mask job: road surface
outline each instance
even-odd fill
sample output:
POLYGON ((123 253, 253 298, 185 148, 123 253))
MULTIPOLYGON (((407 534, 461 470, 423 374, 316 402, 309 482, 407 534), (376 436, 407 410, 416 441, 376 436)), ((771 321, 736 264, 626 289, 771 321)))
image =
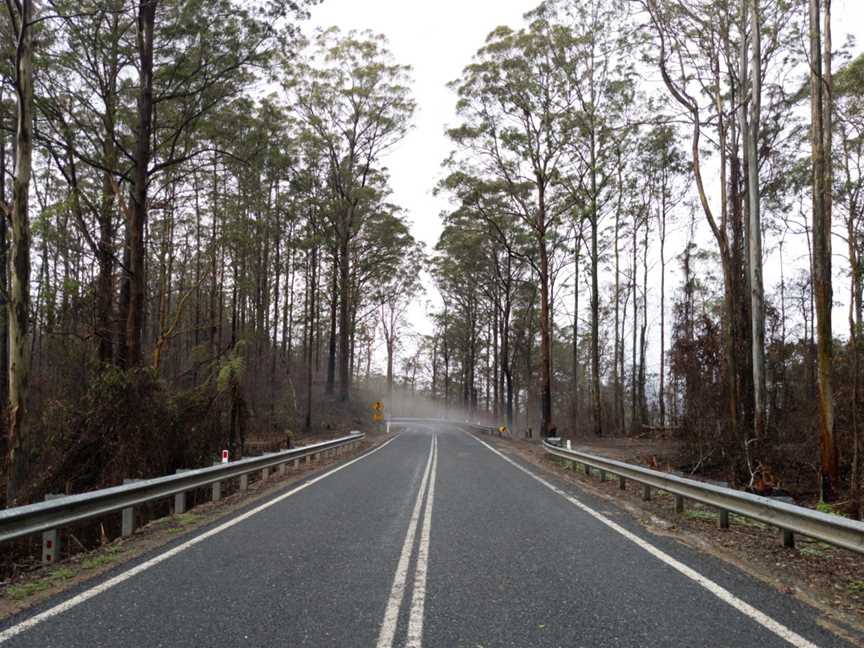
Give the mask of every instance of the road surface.
POLYGON ((439 647, 443 648, 544 647, 851 647, 816 624, 817 612, 722 562, 645 531, 612 504, 591 497, 498 453, 481 440, 453 428, 408 428, 376 450, 292 486, 262 502, 83 585, 0 625, 0 646, 50 648, 95 647, 208 646, 439 647))

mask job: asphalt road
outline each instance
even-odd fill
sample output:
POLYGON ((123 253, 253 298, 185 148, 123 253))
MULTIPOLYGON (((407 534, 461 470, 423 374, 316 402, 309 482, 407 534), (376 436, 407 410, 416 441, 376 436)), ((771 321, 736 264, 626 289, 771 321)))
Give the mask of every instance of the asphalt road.
POLYGON ((7 647, 293 646, 358 647, 626 647, 852 647, 817 625, 817 612, 724 563, 647 532, 613 505, 562 485, 496 453, 481 441, 455 429, 405 429, 390 443, 298 489, 296 483, 227 523, 223 520, 47 602, 42 606, 0 624, 0 646, 7 647))

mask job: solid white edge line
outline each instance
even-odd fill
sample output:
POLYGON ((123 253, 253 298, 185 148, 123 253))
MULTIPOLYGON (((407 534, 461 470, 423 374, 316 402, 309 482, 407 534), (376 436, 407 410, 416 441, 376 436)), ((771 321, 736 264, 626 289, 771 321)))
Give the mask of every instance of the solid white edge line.
POLYGON ((0 643, 3 643, 46 620, 65 612, 94 597, 201 542, 236 525, 316 483, 363 459, 367 458, 385 447, 397 438, 399 434, 370 451, 356 458, 312 479, 269 501, 218 526, 101 583, 51 608, 0 632, 0 643))
POLYGON ((408 527, 388 600, 377 643, 377 648, 391 648, 397 627, 399 614, 404 596, 411 555, 413 549, 415 536, 432 464, 435 448, 435 440, 433 436, 426 465, 408 527))
POLYGON ((796 648, 818 648, 818 646, 739 598, 726 589, 603 515, 503 454, 495 448, 473 435, 468 435, 509 463, 567 500, 571 503, 685 576, 698 584, 715 596, 796 648))
POLYGON ((415 570, 415 578, 412 593, 412 600, 407 635, 406 648, 421 648, 422 644, 425 601, 431 524, 438 459, 438 449, 437 434, 433 437, 434 447, 434 452, 424 514, 417 560, 415 570))

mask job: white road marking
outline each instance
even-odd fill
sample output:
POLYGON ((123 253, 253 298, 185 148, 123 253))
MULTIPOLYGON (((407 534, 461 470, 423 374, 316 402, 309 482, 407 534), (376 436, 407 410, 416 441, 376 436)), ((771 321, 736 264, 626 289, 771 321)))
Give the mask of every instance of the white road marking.
POLYGON ((412 601, 407 636, 406 648, 421 648, 422 643, 425 600, 431 523, 438 457, 437 435, 433 437, 434 451, 430 478, 415 572, 415 577, 412 595, 412 601))
POLYGON ((399 560, 397 566, 387 606, 377 642, 377 648, 391 648, 398 623, 399 614, 404 595, 410 560, 423 501, 432 465, 436 440, 433 436, 425 469, 418 492, 399 560))
POLYGON ((397 435, 369 452, 310 480, 291 490, 190 540, 150 559, 43 612, 0 632, 0 643, 3 643, 42 622, 69 610, 86 601, 192 547, 197 544, 228 529, 269 508, 291 496, 357 462, 370 456, 383 448, 396 439, 397 435))
POLYGON ((604 516, 546 480, 540 477, 503 454, 495 448, 473 435, 469 434, 472 438, 503 459, 596 519, 682 574, 689 578, 720 599, 796 648, 818 648, 818 646, 739 598, 721 586, 604 516))

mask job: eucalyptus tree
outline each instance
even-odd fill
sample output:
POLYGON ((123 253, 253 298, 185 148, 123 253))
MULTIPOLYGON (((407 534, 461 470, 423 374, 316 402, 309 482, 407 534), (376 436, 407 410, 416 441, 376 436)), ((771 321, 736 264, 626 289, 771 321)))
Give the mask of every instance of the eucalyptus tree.
POLYGON ((30 338, 32 334, 30 319, 30 228, 29 197, 32 169, 33 147, 33 70, 35 14, 32 0, 21 0, 7 3, 10 32, 15 42, 13 88, 15 96, 16 120, 14 145, 15 157, 11 204, 3 204, 3 218, 8 218, 11 228, 10 285, 6 301, 9 332, 8 473, 6 495, 10 505, 15 505, 27 474, 28 454, 31 448, 30 430, 33 425, 28 416, 30 373, 30 338))
POLYGON ((452 380, 450 370, 450 357, 455 354, 460 370, 461 405, 468 411, 474 412, 477 407, 477 368, 481 355, 484 303, 484 294, 478 278, 483 276, 484 260, 478 252, 482 245, 484 234, 473 228, 463 228, 455 223, 446 224, 435 249, 436 253, 432 260, 432 273, 445 305, 445 311, 442 315, 444 327, 443 333, 447 346, 445 353, 446 368, 445 377, 445 393, 449 391, 452 380))
POLYGON ((852 498, 859 520, 864 514, 862 507, 862 457, 864 450, 861 446, 861 358, 864 341, 864 107, 864 55, 860 55, 836 74, 834 80, 836 138, 833 158, 835 166, 834 183, 838 209, 843 215, 848 253, 850 281, 849 328, 853 368, 852 400, 851 405, 852 438, 851 482, 852 498))
POLYGON ((820 494, 824 501, 833 501, 837 496, 839 473, 839 462, 835 434, 834 395, 832 377, 833 350, 832 313, 833 302, 831 249, 833 193, 833 167, 831 163, 833 107, 832 71, 831 0, 809 0, 809 39, 810 73, 812 186, 813 236, 813 263, 812 268, 816 314, 820 456, 820 494))
POLYGON ((760 330, 752 312, 753 303, 758 310, 762 297, 750 293, 749 259, 761 257, 757 233, 748 241, 749 217, 755 207, 756 191, 747 191, 759 182, 758 168, 749 169, 755 134, 760 137, 753 165, 763 165, 792 108, 782 89, 787 76, 799 60, 794 54, 794 41, 800 32, 801 8, 780 0, 762 1, 757 15, 760 36, 760 58, 756 67, 750 62, 749 78, 756 80, 761 96, 756 98, 743 75, 748 74, 746 41, 759 36, 750 29, 744 11, 750 4, 700 0, 695 5, 677 0, 641 0, 659 45, 653 56, 670 96, 678 104, 691 128, 691 164, 699 203, 719 251, 724 281, 724 308, 723 325, 725 394, 728 441, 746 461, 752 474, 754 442, 764 442, 755 432, 765 426, 756 420, 754 378, 765 374, 752 364, 760 361, 759 341, 754 345, 753 334, 760 330), (711 152, 719 155, 718 195, 712 196, 703 176, 704 160, 711 152), (752 133, 747 146, 742 141, 742 128, 745 124, 752 133), (765 94, 771 95, 771 105, 765 105, 765 94), (703 147, 707 137, 711 147, 703 147), (745 113, 753 107, 748 118, 745 113))
POLYGON ((404 333, 406 311, 419 296, 422 290, 420 274, 425 261, 422 247, 411 235, 406 223, 391 212, 382 212, 379 218, 367 220, 364 234, 372 254, 362 256, 366 261, 373 260, 371 265, 375 274, 368 289, 372 294, 378 310, 378 321, 384 340, 387 359, 386 373, 387 396, 392 396, 394 381, 394 364, 395 356, 404 333))
POLYGON ((519 288, 525 277, 533 244, 533 236, 523 223, 507 216, 505 199, 489 190, 478 194, 477 180, 455 172, 442 184, 456 193, 458 208, 442 217, 446 225, 480 243, 475 249, 451 245, 440 248, 451 256, 461 252, 471 256, 470 270, 479 274, 475 277, 491 317, 491 330, 488 342, 492 356, 492 388, 496 398, 492 414, 499 415, 498 406, 503 404, 504 421, 512 428, 514 420, 514 364, 516 359, 513 347, 512 319, 519 288))
POLYGON ((113 277, 116 265, 115 236, 118 218, 115 202, 115 187, 119 176, 117 143, 123 126, 119 111, 130 108, 131 86, 121 78, 132 65, 134 20, 129 11, 126 0, 87 0, 83 3, 64 0, 53 0, 49 3, 56 17, 45 25, 56 37, 49 41, 51 64, 40 69, 38 109, 44 123, 38 139, 53 159, 69 187, 73 206, 74 220, 99 267, 96 286, 93 331, 100 361, 111 362, 113 357, 112 311, 114 300, 113 277), (100 185, 97 193, 91 185, 100 185), (98 227, 98 234, 90 234, 98 227))
POLYGON ((667 371, 666 352, 666 268, 668 261, 666 249, 669 225, 674 217, 674 210, 686 196, 686 188, 681 181, 687 174, 685 154, 677 147, 675 130, 671 125, 665 124, 651 128, 646 134, 642 142, 643 149, 639 158, 641 167, 645 172, 654 195, 654 203, 651 216, 656 222, 656 227, 660 268, 660 326, 659 409, 659 424, 662 429, 666 426, 666 375, 667 371))
POLYGON ((339 365, 340 399, 349 400, 351 329, 351 262, 350 247, 362 226, 363 204, 370 196, 370 182, 383 153, 401 139, 407 131, 415 106, 409 90, 409 67, 395 63, 383 36, 367 32, 350 32, 343 35, 336 27, 317 33, 304 58, 289 71, 286 83, 291 92, 298 117, 314 135, 328 162, 328 183, 334 202, 330 217, 337 245, 339 290, 339 365))
POLYGON ((447 132, 458 148, 450 162, 471 185, 462 192, 475 197, 469 205, 482 217, 491 220, 491 213, 483 208, 484 195, 495 195, 502 208, 495 211, 517 221, 531 234, 532 252, 524 257, 538 278, 540 297, 540 381, 541 389, 540 428, 544 435, 553 427, 551 358, 552 336, 551 293, 552 271, 552 240, 561 223, 565 200, 557 182, 562 169, 567 143, 574 133, 569 113, 573 103, 572 92, 556 53, 570 37, 568 31, 537 15, 526 28, 516 30, 501 26, 490 34, 484 47, 478 51, 474 61, 452 85, 458 92, 457 112, 463 123, 447 132))
POLYGON ((610 208, 615 209, 615 191, 619 148, 628 138, 633 128, 630 122, 635 89, 632 62, 637 42, 633 39, 638 32, 630 20, 626 3, 615 0, 590 0, 582 3, 548 0, 531 14, 550 22, 566 36, 555 43, 555 62, 564 75, 573 106, 567 113, 573 129, 567 141, 568 166, 561 179, 568 192, 577 219, 585 219, 589 226, 588 253, 591 265, 591 365, 592 425, 594 434, 601 435, 603 430, 601 392, 600 339, 600 265, 603 252, 600 245, 601 218, 610 208))

